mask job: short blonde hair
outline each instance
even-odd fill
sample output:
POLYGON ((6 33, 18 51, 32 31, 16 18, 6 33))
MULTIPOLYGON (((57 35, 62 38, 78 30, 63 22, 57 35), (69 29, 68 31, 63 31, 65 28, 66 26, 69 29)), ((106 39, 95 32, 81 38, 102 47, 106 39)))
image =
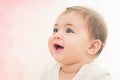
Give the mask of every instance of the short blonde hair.
POLYGON ((98 56, 101 52, 103 48, 106 41, 107 35, 107 28, 105 23, 102 17, 95 11, 91 9, 85 7, 79 6, 72 6, 74 7, 70 7, 66 8, 66 10, 62 13, 64 14, 65 13, 76 12, 83 16, 83 17, 86 21, 88 25, 88 29, 92 38, 97 39, 98 39, 102 42, 101 47, 97 53, 98 56))

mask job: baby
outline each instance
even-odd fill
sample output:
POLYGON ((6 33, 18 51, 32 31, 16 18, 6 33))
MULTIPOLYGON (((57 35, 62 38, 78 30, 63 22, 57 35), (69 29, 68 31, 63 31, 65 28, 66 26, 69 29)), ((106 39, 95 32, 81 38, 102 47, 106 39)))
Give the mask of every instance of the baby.
POLYGON ((58 63, 48 65, 46 70, 41 78, 41 80, 111 80, 110 77, 109 73, 106 72, 99 67, 94 63, 94 59, 100 54, 105 44, 107 35, 107 31, 106 26, 103 20, 99 14, 92 10, 91 9, 79 6, 74 6, 72 7, 68 7, 57 19, 54 25, 53 30, 52 36, 49 39, 48 44, 50 51, 50 52, 53 57, 58 63))

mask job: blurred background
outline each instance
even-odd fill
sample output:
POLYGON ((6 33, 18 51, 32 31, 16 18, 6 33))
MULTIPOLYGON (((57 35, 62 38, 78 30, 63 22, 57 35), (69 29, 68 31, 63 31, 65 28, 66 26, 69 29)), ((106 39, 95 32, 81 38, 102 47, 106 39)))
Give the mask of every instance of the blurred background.
POLYGON ((108 38, 107 43, 102 53, 96 61, 99 65, 108 71, 109 71, 112 76, 113 80, 118 80, 120 79, 119 75, 120 71, 120 42, 120 26, 119 22, 120 16, 120 6, 118 0, 0 0, 0 80, 40 80, 40 76, 45 66, 48 62, 53 60, 53 59, 49 53, 48 47, 47 45, 49 36, 50 36, 52 32, 52 28, 57 17, 66 7, 78 5, 85 6, 89 7, 99 12, 103 17, 108 27, 108 38))

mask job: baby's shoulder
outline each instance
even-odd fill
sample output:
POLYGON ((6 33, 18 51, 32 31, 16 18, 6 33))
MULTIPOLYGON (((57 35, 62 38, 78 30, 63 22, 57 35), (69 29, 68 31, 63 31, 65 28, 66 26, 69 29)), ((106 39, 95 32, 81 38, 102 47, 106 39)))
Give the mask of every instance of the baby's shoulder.
MULTIPOLYGON (((90 72, 91 76, 93 76, 97 79, 102 78, 110 78, 110 76, 109 72, 101 67, 97 64, 93 63, 90 67, 89 70, 90 68, 90 72)), ((104 80, 105 79, 103 79, 103 80, 104 80)), ((110 79, 108 79, 108 80, 109 80, 110 79)))
POLYGON ((93 63, 90 67, 91 71, 97 74, 101 74, 108 73, 108 72, 97 64, 95 63, 93 63))

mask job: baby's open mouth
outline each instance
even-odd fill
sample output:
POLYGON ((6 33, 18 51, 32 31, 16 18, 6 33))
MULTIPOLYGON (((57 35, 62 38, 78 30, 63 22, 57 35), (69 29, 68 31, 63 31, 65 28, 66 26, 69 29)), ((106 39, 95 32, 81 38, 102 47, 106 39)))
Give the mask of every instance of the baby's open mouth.
POLYGON ((57 50, 64 49, 64 47, 63 46, 58 44, 54 44, 54 48, 57 50))

